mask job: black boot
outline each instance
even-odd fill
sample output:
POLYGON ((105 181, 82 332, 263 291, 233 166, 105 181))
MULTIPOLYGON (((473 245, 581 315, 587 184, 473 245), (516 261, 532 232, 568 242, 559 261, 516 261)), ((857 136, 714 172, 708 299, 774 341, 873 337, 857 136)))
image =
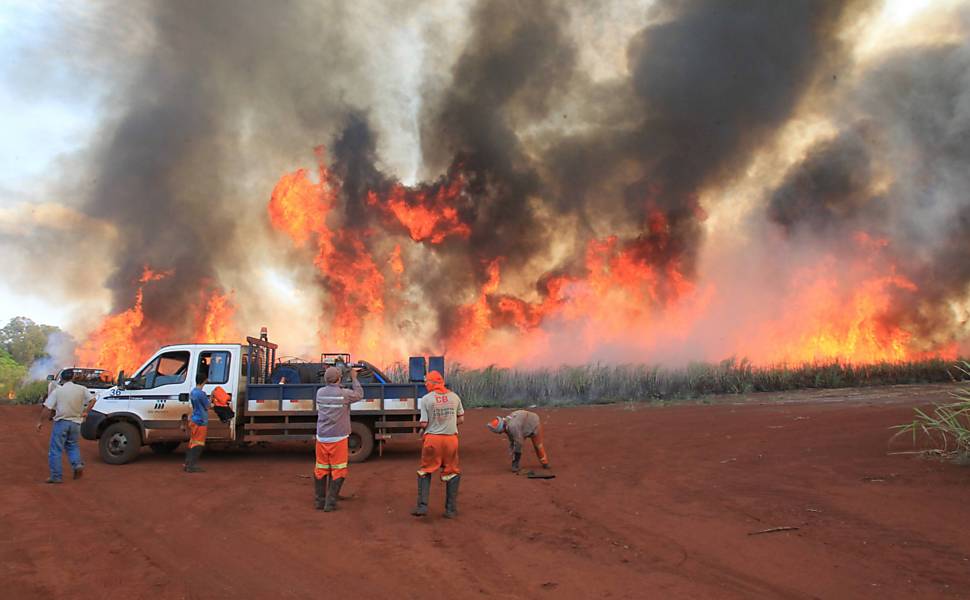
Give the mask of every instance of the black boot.
POLYGON ((327 491, 327 485, 330 479, 330 475, 326 475, 325 477, 318 479, 314 476, 315 506, 316 509, 323 509, 325 504, 325 499, 327 491))
POLYGON ((520 469, 521 452, 515 452, 513 455, 513 459, 511 469, 514 472, 518 472, 520 469))
POLYGON ((328 488, 324 508, 323 507, 324 512, 330 512, 336 509, 338 496, 345 478, 344 477, 332 479, 328 488))
POLYGON ((184 469, 187 472, 192 473, 205 472, 203 468, 198 466, 198 460, 205 446, 196 446, 189 449, 186 454, 186 463, 184 469))
POLYGON ((418 475, 417 480, 417 502, 416 507, 411 514, 415 516, 423 516, 427 515, 428 509, 428 499, 430 491, 431 479, 431 475, 418 475))
POLYGON ((461 475, 456 475, 446 482, 446 492, 445 509, 444 518, 454 518, 458 515, 457 506, 457 499, 461 475))

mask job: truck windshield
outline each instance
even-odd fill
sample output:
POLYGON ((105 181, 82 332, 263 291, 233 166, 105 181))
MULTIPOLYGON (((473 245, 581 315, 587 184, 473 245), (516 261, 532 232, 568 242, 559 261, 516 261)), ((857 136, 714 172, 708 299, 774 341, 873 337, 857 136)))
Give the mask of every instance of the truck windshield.
POLYGON ((177 384, 185 381, 189 362, 189 353, 185 351, 172 351, 160 355, 150 362, 129 381, 126 387, 130 389, 148 389, 170 384, 177 384))

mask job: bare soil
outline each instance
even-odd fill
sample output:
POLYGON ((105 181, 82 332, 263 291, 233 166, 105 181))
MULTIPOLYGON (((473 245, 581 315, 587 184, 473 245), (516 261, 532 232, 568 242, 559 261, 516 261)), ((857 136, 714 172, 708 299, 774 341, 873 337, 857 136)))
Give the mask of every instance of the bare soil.
MULTIPOLYGON (((418 445, 405 443, 352 468, 337 513, 313 510, 310 445, 209 451, 201 458, 206 474, 182 473, 183 452, 157 457, 146 448, 136 463, 112 467, 99 461, 95 442, 82 442, 86 476, 60 485, 44 485, 49 426, 35 432, 36 407, 0 407, 0 598, 309 598, 335 595, 351 598, 931 598, 970 598, 970 468, 890 452, 910 449, 905 439, 890 444, 891 426, 911 419, 912 407, 946 399, 947 386, 899 387, 718 398, 712 403, 660 407, 632 404, 536 410, 543 418, 555 479, 535 480, 511 474, 504 441, 483 426, 496 409, 469 410, 461 436, 462 480, 458 520, 442 519, 443 487, 434 481, 430 516, 421 520, 408 515, 414 501, 418 445), (756 534, 779 526, 798 529, 756 534)), ((525 470, 538 467, 529 447, 523 461, 525 470)))

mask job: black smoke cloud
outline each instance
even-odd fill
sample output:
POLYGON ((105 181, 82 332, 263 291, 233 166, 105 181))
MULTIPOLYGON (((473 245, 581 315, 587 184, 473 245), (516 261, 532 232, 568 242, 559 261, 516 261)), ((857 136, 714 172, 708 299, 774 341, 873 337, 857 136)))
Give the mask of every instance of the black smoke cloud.
POLYGON ((883 206, 872 195, 873 166, 869 154, 874 141, 855 130, 850 130, 831 140, 826 140, 813 146, 803 160, 788 172, 783 182, 772 194, 768 207, 768 218, 787 229, 807 227, 816 232, 829 229, 843 230, 848 227, 858 226, 858 218, 872 223, 877 217, 872 214, 864 216, 860 213, 873 213, 883 206))
MULTIPOLYGON (((477 293, 493 260, 502 259, 503 277, 518 270, 539 283, 558 273, 582 275, 585 243, 617 233, 622 247, 661 274, 671 264, 691 278, 704 240, 700 195, 733 180, 809 98, 820 93, 845 94, 835 76, 850 67, 842 32, 872 4, 866 1, 676 0, 656 2, 626 49, 626 71, 617 78, 595 81, 580 68, 583 40, 571 25, 587 8, 577 3, 480 1, 468 13, 468 35, 447 73, 430 73, 420 104, 421 189, 432 190, 458 175, 466 182, 457 209, 472 235, 405 253, 409 283, 437 318, 440 339, 460 325, 458 308, 477 293), (574 245, 557 264, 548 264, 549 247, 565 239, 574 245), (653 227, 655 214, 664 216, 664 228, 653 227)), ((146 288, 145 310, 152 319, 177 320, 223 270, 243 271, 251 258, 251 223, 265 220, 265 202, 278 175, 304 163, 311 147, 324 143, 331 169, 341 183, 340 226, 356 231, 378 257, 386 254, 388 238, 406 239, 400 230, 390 231, 366 200, 369 190, 381 195, 398 181, 380 157, 380 88, 388 74, 373 69, 373 29, 390 31, 414 9, 403 1, 359 10, 341 2, 324 10, 307 2, 209 1, 142 4, 143 50, 134 55, 107 101, 108 116, 89 155, 85 212, 114 224, 118 232, 110 284, 118 311, 130 305, 143 266, 175 274, 146 288), (261 155, 261 173, 248 173, 240 155, 261 155), (265 180, 261 197, 240 181, 265 180)), ((940 264, 963 253, 966 184, 956 167, 966 163, 964 92, 966 48, 949 46, 891 58, 871 69, 849 95, 838 136, 811 149, 770 196, 767 217, 787 230, 842 232, 849 222, 866 224, 906 242, 911 267, 941 282, 936 298, 951 297, 966 280, 960 270, 941 272, 940 264), (887 188, 876 185, 886 153, 903 146, 920 158, 907 163, 898 157, 906 182, 887 188), (939 180, 953 187, 940 201, 939 180)))
MULTIPOLYGON (((568 37, 568 13, 557 4, 536 3, 481 2, 473 12, 471 37, 453 70, 453 84, 426 115, 423 135, 425 156, 430 165, 460 164, 469 181, 469 209, 463 212, 473 231, 465 252, 473 261, 448 278, 448 286, 471 289, 486 280, 485 265, 500 256, 512 267, 525 264, 547 249, 563 216, 579 215, 575 253, 555 270, 568 273, 581 270, 583 248, 605 216, 611 229, 628 232, 624 243, 642 263, 662 268, 672 264, 691 277, 702 238, 702 218, 698 197, 705 188, 730 178, 794 111, 803 95, 846 59, 837 35, 844 20, 857 12, 864 3, 828 2, 748 2, 741 5, 712 1, 662 2, 663 21, 648 26, 635 36, 628 49, 629 79, 595 85, 576 71, 577 40, 568 37), (564 135, 560 127, 524 140, 522 130, 560 118, 564 98, 583 106, 583 112, 598 115, 597 122, 576 135, 564 135), (650 227, 650 212, 660 212, 667 223, 663 230, 650 227), (539 219, 531 201, 538 198, 554 217, 539 219)), ((437 307, 446 330, 456 323, 454 294, 450 304, 437 307)))

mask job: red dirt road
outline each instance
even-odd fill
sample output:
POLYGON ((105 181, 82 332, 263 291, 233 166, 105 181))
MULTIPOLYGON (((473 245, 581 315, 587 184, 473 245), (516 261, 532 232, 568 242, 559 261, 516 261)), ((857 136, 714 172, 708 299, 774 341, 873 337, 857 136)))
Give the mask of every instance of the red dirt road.
MULTIPOLYGON (((86 477, 57 486, 44 485, 49 426, 35 432, 36 407, 0 407, 0 490, 0 598, 306 598, 336 595, 351 598, 970 598, 970 469, 888 452, 889 426, 909 420, 912 406, 946 398, 941 387, 898 387, 721 399, 717 404, 658 407, 635 405, 541 409, 556 480, 530 480, 509 473, 504 441, 483 426, 496 410, 469 410, 461 439, 463 478, 457 521, 442 519, 443 487, 434 481, 430 518, 412 518, 418 446, 401 446, 352 469, 343 493, 354 496, 329 515, 312 509, 311 454, 307 446, 207 453, 201 462, 209 472, 192 476, 181 471, 182 453, 158 457, 145 450, 137 462, 116 468, 99 462, 95 442, 82 442, 86 477), (797 531, 749 535, 753 532, 779 526, 799 527, 797 531)), ((528 447, 523 466, 537 466, 528 447)))

